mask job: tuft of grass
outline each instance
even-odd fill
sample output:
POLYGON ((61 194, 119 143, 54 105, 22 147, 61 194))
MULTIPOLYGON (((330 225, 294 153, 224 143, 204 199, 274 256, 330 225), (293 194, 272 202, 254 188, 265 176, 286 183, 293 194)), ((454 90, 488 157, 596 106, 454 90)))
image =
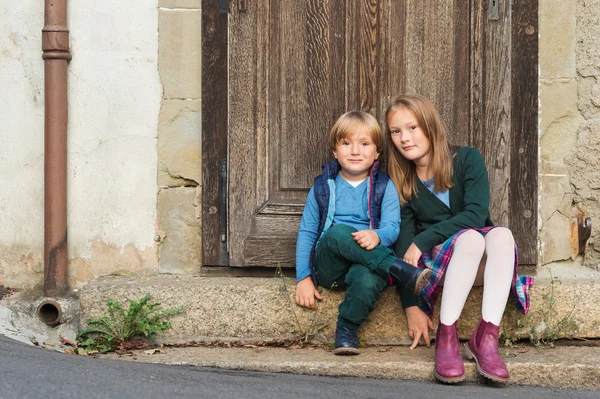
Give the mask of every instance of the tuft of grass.
MULTIPOLYGON (((284 296, 289 304, 289 308, 294 318, 294 327, 298 334, 299 341, 305 344, 315 340, 315 339, 320 332, 328 326, 327 320, 322 320, 321 305, 316 301, 314 313, 308 317, 309 325, 304 327, 296 310, 300 311, 299 307, 290 296, 290 292, 288 289, 288 283, 292 280, 285 276, 279 261, 275 271, 275 277, 280 279, 281 283, 278 289, 280 294, 284 296)), ((319 286, 319 292, 322 293, 322 288, 319 286)))
POLYGON ((544 306, 542 306, 537 315, 540 319, 539 325, 531 327, 529 334, 530 342, 539 347, 553 347, 556 340, 561 336, 568 335, 578 328, 572 318, 575 308, 575 302, 567 315, 561 318, 557 317, 558 313, 556 309, 555 286, 562 283, 559 279, 553 276, 551 270, 549 270, 551 280, 549 292, 542 295, 544 301, 544 306))
POLYGON ((109 352, 119 348, 136 338, 145 337, 153 342, 157 334, 173 327, 164 318, 177 314, 183 311, 182 307, 170 309, 164 309, 160 307, 160 303, 151 301, 151 295, 147 294, 138 301, 131 300, 127 309, 118 302, 108 299, 107 301, 108 315, 94 319, 87 320, 88 327, 80 331, 77 336, 78 346, 86 351, 109 352))

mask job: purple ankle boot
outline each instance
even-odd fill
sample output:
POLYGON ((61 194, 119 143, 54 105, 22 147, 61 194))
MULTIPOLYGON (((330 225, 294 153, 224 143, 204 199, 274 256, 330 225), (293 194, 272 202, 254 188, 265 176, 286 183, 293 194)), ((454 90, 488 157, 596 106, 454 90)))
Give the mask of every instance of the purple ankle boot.
POLYGON ((499 327, 490 322, 487 322, 481 319, 477 327, 473 333, 470 340, 465 345, 465 351, 468 358, 476 361, 479 374, 496 382, 504 383, 508 383, 509 379, 509 373, 505 364, 498 352, 498 339, 499 327))
POLYGON ((458 336, 457 331, 456 322, 449 326, 445 325, 440 322, 437 331, 435 345, 435 377, 440 381, 446 383, 455 383, 462 382, 465 378, 465 374, 464 365, 461 356, 458 336))

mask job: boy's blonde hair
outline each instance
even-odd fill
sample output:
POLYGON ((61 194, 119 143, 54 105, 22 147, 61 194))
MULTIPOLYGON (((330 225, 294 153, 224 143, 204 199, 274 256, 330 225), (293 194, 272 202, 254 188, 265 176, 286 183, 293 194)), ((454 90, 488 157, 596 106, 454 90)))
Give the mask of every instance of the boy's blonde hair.
MULTIPOLYGON (((389 118, 393 112, 401 108, 409 110, 414 116, 418 125, 423 131, 430 143, 430 167, 433 173, 435 191, 444 191, 453 187, 453 164, 450 146, 447 139, 446 130, 437 110, 428 98, 417 94, 401 94, 394 98, 386 111, 386 122, 389 126, 389 118)), ((401 204, 403 205, 417 195, 417 176, 415 163, 403 157, 391 140, 391 135, 388 125, 386 138, 388 145, 387 154, 388 174, 398 189, 401 204)))
POLYGON ((350 111, 339 117, 330 131, 329 138, 329 147, 331 152, 335 152, 339 143, 345 138, 354 134, 359 126, 367 126, 369 134, 375 145, 378 153, 382 153, 384 148, 384 137, 380 126, 376 119, 369 113, 355 110, 356 111, 350 111))

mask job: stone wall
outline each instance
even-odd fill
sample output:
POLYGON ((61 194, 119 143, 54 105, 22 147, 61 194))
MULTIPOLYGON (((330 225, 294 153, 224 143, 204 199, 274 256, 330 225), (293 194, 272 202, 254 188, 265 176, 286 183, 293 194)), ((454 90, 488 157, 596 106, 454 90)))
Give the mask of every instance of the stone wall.
POLYGON ((600 270, 600 0, 579 0, 577 6, 577 62, 578 106, 583 118, 578 130, 577 143, 575 152, 566 160, 577 205, 586 209, 592 219, 592 235, 587 245, 584 262, 586 266, 600 270))
MULTIPOLYGON (((159 268, 155 243, 156 227, 157 132, 161 88, 158 73, 158 17, 157 0, 106 0, 93 4, 72 1, 68 3, 68 21, 73 59, 69 64, 68 194, 69 280, 72 288, 77 288, 99 275, 156 273, 159 268)), ((16 2, 0 2, 0 86, 3 94, 0 98, 0 189, 0 284, 20 288, 40 286, 43 280, 43 245, 44 83, 43 61, 41 57, 41 31, 44 25, 44 3, 39 1, 25 0, 16 2)))
MULTIPOLYGON (((579 211, 589 212, 595 225, 598 226, 600 211, 598 204, 600 181, 598 170, 598 157, 600 150, 600 87, 597 80, 600 70, 599 46, 597 39, 599 32, 600 1, 576 0, 541 0, 539 13, 540 109, 540 168, 539 183, 540 205, 539 219, 540 233, 540 263, 545 264, 558 261, 581 259, 577 257, 576 246, 571 243, 577 239, 572 232, 577 222, 576 216, 579 211)), ((600 249, 594 249, 595 233, 588 243, 584 264, 597 269, 600 249)))
POLYGON ((159 0, 159 71, 163 89, 162 105, 159 119, 158 138, 158 213, 160 272, 175 274, 194 274, 200 272, 202 247, 201 238, 201 186, 202 176, 201 93, 201 0, 159 0))

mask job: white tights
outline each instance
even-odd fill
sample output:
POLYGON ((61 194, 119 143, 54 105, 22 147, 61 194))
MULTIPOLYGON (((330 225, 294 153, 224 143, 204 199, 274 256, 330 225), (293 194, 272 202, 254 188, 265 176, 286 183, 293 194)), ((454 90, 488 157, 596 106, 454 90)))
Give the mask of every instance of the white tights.
POLYGON ((446 271, 444 280, 440 316, 440 321, 446 325, 451 325, 458 320, 470 291, 478 276, 480 281, 483 273, 483 287, 482 318, 487 322, 499 325, 502 318, 510 290, 514 268, 514 239, 510 230, 502 227, 496 227, 483 236, 477 231, 468 231, 462 234, 456 241, 453 254, 446 271), (484 265, 481 260, 487 258, 484 265))

